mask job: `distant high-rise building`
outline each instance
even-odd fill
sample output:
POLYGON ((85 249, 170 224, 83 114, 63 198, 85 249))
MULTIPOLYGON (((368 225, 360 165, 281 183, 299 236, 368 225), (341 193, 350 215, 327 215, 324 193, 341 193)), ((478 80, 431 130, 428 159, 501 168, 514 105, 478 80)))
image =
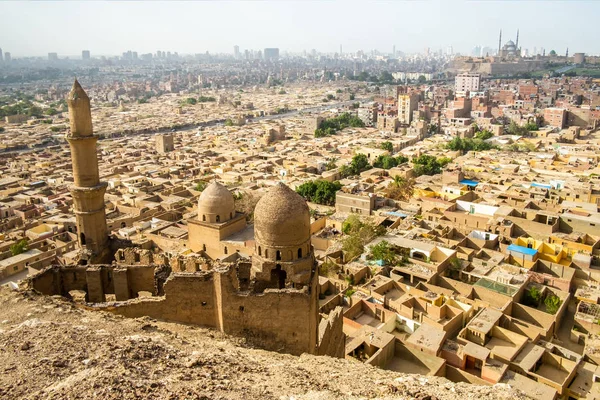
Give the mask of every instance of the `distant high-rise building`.
POLYGON ((396 55, 396 47, 397 46, 393 45, 393 52, 392 54, 394 58, 396 55))
POLYGON ((0 63, 3 62, 3 53, 1 47, 0 50, 0 63))
POLYGON ((88 50, 83 50, 82 53, 82 60, 90 60, 90 51, 88 50))
POLYGON ((476 73, 463 73, 457 75, 455 79, 455 91, 458 96, 464 96, 467 91, 472 92, 478 92, 480 89, 480 85, 481 75, 476 73))
POLYGON ((264 51, 264 60, 268 61, 273 60, 278 60, 279 58, 279 48, 265 48, 264 51))
POLYGON ((4 61, 7 63, 11 62, 11 53, 9 52, 5 52, 4 55, 4 61))
POLYGON ((413 115, 413 111, 418 109, 419 98, 419 94, 414 92, 409 91, 408 87, 402 86, 397 86, 397 94, 398 102, 397 100, 398 110, 398 119, 401 124, 406 125, 410 125, 413 115))
POLYGON ((48 60, 53 61, 54 61, 58 60, 58 56, 56 52, 50 52, 52 53, 48 53, 48 60))
POLYGON ((134 51, 133 53, 132 51, 132 59, 134 60, 138 60, 138 53, 134 51))
POLYGON ((245 50, 244 52, 244 56, 245 60, 249 60, 250 58, 250 54, 249 50, 245 50))
POLYGON ((238 45, 235 45, 234 48, 234 57, 235 59, 239 59, 240 57, 240 50, 238 45))

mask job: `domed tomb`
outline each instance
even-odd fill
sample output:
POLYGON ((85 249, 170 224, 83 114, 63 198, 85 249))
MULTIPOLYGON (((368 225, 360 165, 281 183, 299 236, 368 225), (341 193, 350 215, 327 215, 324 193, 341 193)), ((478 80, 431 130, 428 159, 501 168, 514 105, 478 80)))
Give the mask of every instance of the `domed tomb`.
POLYGON ((265 245, 276 247, 294 246, 303 244, 310 239, 310 216, 309 209, 304 199, 298 194, 282 183, 279 183, 271 189, 260 199, 256 206, 254 214, 255 230, 255 240, 265 245))
POLYGON ((268 191, 257 203, 254 214, 254 225, 255 247, 252 263, 253 274, 257 281, 262 281, 266 287, 284 288, 288 285, 299 288, 309 283, 314 262, 310 231, 310 212, 305 200, 298 194, 282 183, 279 183, 268 191))
POLYGON ((222 223, 230 220, 236 215, 234 199, 232 193, 224 186, 216 181, 213 181, 207 186, 199 197, 198 206, 198 217, 199 221, 213 223, 222 223))

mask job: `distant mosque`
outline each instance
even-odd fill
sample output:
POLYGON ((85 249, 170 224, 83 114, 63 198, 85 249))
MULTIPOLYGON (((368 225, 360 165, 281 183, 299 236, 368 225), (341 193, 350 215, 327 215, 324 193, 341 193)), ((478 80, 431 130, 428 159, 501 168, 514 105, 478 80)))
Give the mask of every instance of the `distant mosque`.
POLYGON ((502 30, 500 30, 498 52, 499 57, 508 59, 515 58, 521 58, 521 50, 519 47, 519 30, 517 30, 516 43, 510 40, 502 47, 502 30))

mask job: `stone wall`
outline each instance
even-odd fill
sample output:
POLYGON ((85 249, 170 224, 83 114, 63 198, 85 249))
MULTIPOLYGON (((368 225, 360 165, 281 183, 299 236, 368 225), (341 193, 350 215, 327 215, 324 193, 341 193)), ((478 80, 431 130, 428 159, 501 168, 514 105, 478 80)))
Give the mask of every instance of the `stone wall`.
POLYGON ((158 319, 193 324, 215 328, 226 333, 245 337, 252 343, 266 349, 298 355, 305 353, 344 357, 344 346, 341 311, 338 307, 319 327, 318 296, 318 277, 314 272, 310 284, 302 289, 268 289, 260 293, 253 292, 250 280, 250 264, 239 262, 207 271, 172 273, 168 267, 142 266, 110 266, 102 265, 47 268, 28 280, 29 287, 48 295, 58 294, 70 298, 70 290, 80 290, 86 292, 86 300, 93 309, 103 310, 129 317, 147 316, 158 319), (136 297, 140 291, 148 291, 156 297, 136 297), (117 301, 106 303, 106 294, 114 294, 117 301))

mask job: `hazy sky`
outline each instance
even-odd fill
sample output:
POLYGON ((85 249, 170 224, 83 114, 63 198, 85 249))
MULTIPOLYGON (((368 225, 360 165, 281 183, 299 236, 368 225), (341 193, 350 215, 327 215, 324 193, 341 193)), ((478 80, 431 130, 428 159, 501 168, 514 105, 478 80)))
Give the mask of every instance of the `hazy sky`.
POLYGON ((239 45, 241 50, 278 47, 282 50, 297 51, 316 49, 325 52, 338 51, 341 43, 345 51, 378 49, 390 53, 394 44, 399 52, 421 52, 426 47, 436 50, 453 46, 455 52, 470 52, 473 47, 479 44, 497 48, 499 28, 503 30, 503 41, 514 40, 519 27, 521 48, 543 47, 548 51, 554 49, 562 55, 568 46, 570 52, 600 53, 600 0, 537 1, 511 0, 497 1, 488 0, 346 1, 272 1, 124 2, 120 1, 16 2, 0 1, 0 48, 16 56, 45 55, 49 52, 58 52, 59 56, 80 55, 82 49, 89 49, 93 55, 113 55, 129 50, 145 53, 160 50, 177 51, 183 54, 211 51, 231 53, 234 45, 239 45))

